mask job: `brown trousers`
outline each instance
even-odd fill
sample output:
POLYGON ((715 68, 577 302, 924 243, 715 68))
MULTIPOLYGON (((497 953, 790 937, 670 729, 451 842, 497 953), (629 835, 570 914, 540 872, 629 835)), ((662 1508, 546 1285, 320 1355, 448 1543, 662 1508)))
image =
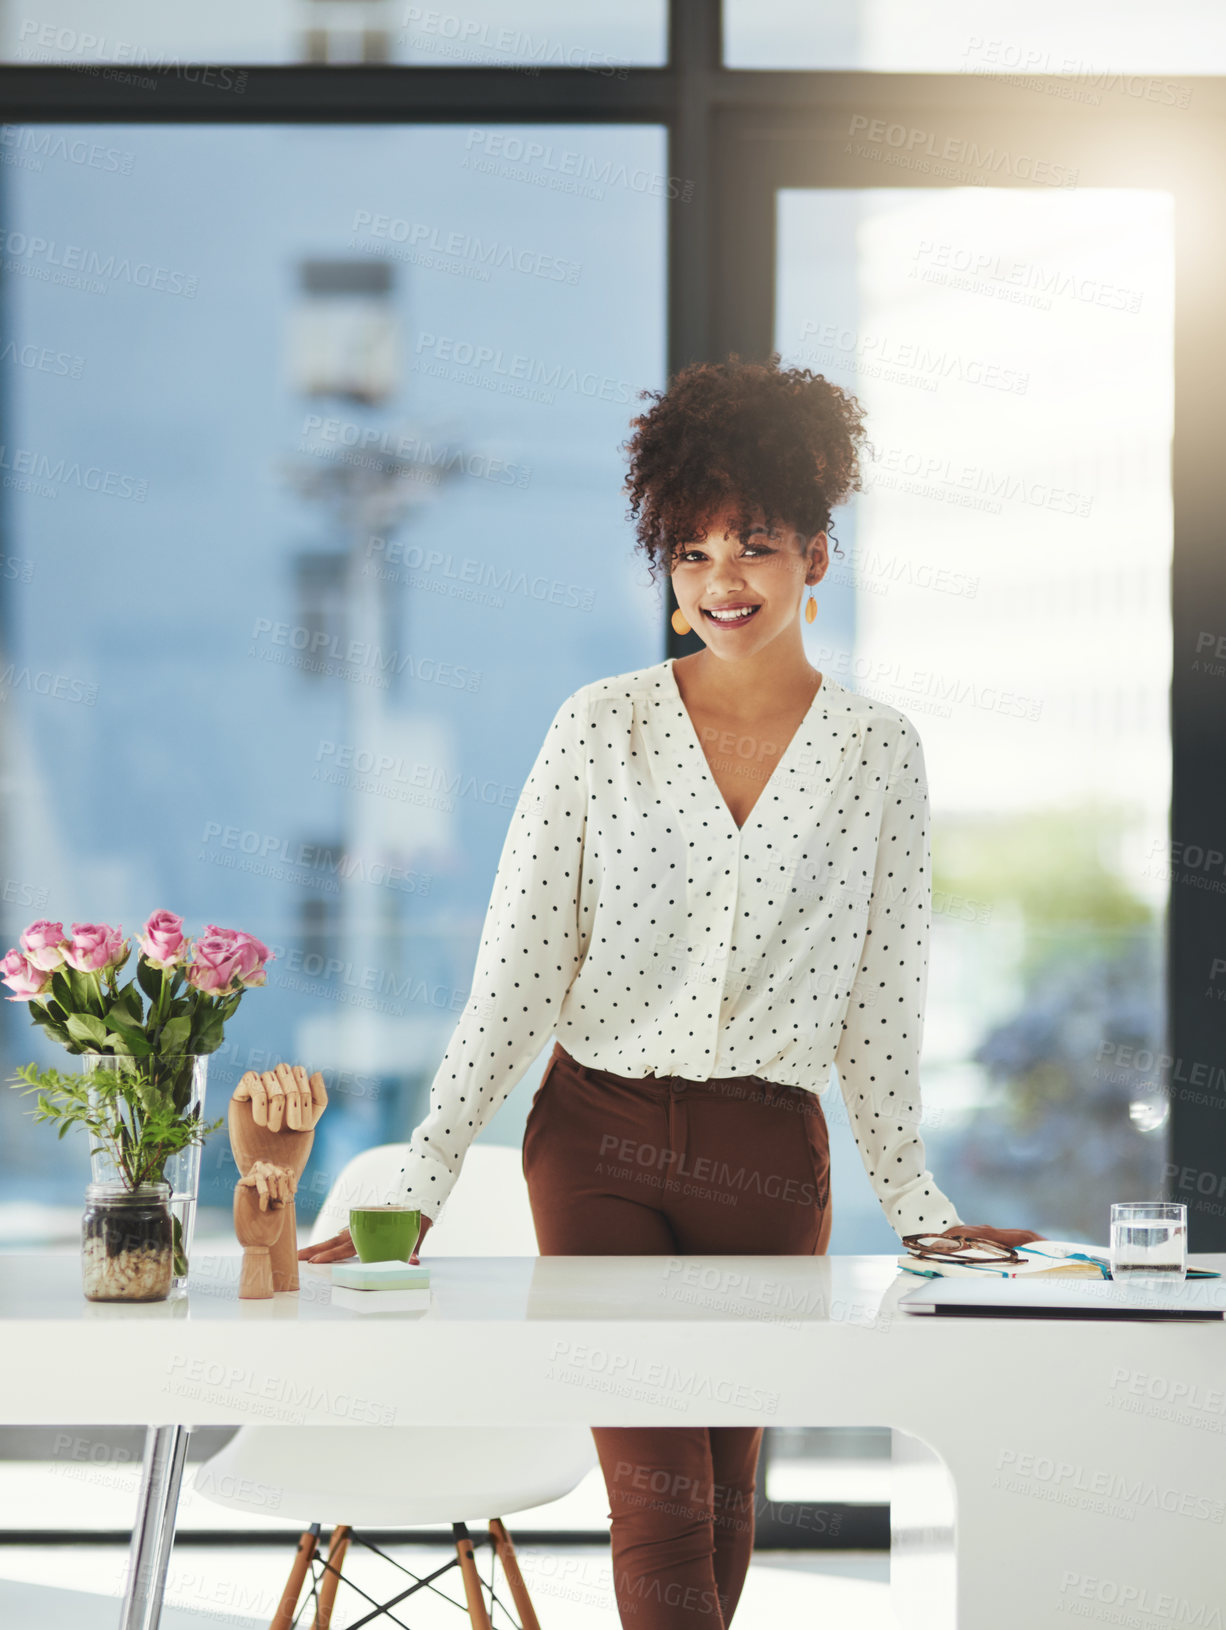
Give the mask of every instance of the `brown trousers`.
MULTIPOLYGON (((828 1134, 821 1103, 813 1093, 747 1076, 696 1082, 673 1076, 631 1078, 580 1065, 557 1042, 524 1127, 523 1163, 541 1255, 823 1255, 830 1235, 828 1134)), ((614 1586, 621 1623, 640 1630, 727 1630, 741 1593, 753 1545, 757 1463, 763 1427, 592 1427, 609 1498, 614 1586)))

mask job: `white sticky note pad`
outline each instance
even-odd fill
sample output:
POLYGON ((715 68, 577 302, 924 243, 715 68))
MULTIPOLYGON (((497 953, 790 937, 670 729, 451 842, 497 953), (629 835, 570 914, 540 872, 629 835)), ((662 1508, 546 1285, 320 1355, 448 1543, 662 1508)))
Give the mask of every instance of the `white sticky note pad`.
POLYGON ((390 1289, 397 1290, 427 1288, 430 1282, 430 1272, 427 1266, 410 1264, 399 1261, 385 1261, 368 1263, 356 1262, 338 1262, 331 1265, 333 1283, 353 1289, 369 1290, 390 1289))

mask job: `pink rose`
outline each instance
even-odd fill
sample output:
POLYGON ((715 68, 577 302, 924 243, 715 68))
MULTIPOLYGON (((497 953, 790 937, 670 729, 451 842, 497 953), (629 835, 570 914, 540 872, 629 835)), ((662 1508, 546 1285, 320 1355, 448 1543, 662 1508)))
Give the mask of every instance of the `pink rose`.
POLYGON ((140 951, 148 962, 155 967, 162 969, 173 967, 184 961, 187 953, 187 942, 182 931, 183 918, 167 910, 158 910, 150 916, 138 941, 140 951))
POLYGON ((275 959, 267 946, 247 932, 223 928, 208 923, 205 928, 203 940, 218 946, 227 945, 230 950, 234 975, 244 987, 258 986, 266 984, 265 962, 275 959))
POLYGON ((64 950, 68 943, 62 923, 40 920, 31 924, 20 936, 20 944, 28 961, 37 969, 48 970, 58 968, 64 962, 64 950))
POLYGON ((11 1001, 27 1001, 34 997, 42 995, 51 985, 51 970, 39 968, 21 950, 11 949, 0 962, 0 977, 16 994, 7 998, 11 1001))
POLYGON ((122 961, 127 954, 127 945, 121 929, 102 924, 72 923, 73 937, 71 945, 64 951, 64 959, 71 966, 81 971, 90 972, 99 971, 122 961))
POLYGON ((228 990, 240 968, 241 962, 231 933, 217 930, 211 924, 194 943, 187 971, 187 982, 202 993, 216 995, 228 990))
POLYGON ((235 952, 239 960, 238 975, 245 987, 261 986, 266 983, 265 963, 273 958, 269 948, 251 934, 239 931, 235 940, 235 952))

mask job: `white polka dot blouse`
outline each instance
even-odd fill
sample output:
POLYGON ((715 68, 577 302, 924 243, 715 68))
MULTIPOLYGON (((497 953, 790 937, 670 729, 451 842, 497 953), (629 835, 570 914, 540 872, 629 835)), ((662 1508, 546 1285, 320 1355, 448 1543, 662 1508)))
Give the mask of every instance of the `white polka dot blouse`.
POLYGON ((751 1074, 821 1093, 834 1065, 865 1170, 896 1233, 939 1231, 961 1220, 925 1165, 918 1072, 926 991, 931 910, 929 803, 922 743, 910 719, 890 705, 859 696, 827 675, 740 829, 717 786, 668 660, 578 688, 558 709, 512 815, 494 880, 469 997, 432 1083, 429 1112, 414 1131, 396 1199, 438 1219, 469 1146, 554 1035, 578 1062, 624 1075, 677 1075, 693 1080, 751 1074))

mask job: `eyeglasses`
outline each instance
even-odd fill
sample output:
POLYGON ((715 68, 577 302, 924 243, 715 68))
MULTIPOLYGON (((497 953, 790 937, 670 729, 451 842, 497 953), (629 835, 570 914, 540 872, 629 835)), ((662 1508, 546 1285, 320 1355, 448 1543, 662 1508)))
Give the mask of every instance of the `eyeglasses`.
POLYGON ((914 1256, 923 1259, 950 1261, 972 1264, 977 1263, 1019 1262, 1023 1260, 1014 1248, 989 1239, 978 1239, 960 1236, 911 1234, 902 1237, 902 1242, 914 1256))

